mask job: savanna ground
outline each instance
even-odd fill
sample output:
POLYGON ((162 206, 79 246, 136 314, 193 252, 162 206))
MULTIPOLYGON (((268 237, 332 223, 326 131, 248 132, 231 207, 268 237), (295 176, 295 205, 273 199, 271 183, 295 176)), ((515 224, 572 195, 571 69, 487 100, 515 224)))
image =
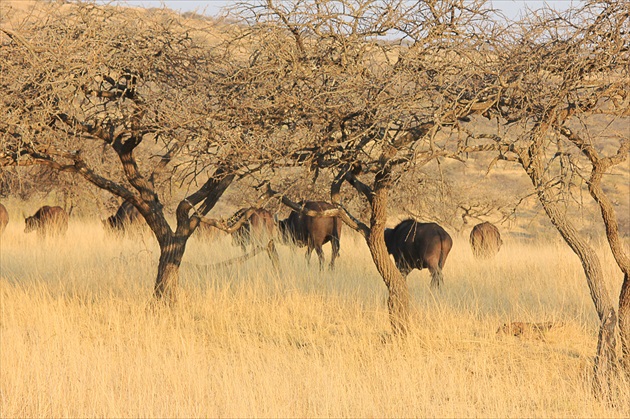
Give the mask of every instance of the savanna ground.
MULTIPOLYGON (((103 232, 100 222, 72 219, 67 237, 42 241, 34 235, 24 235, 21 222, 11 222, 0 240, 0 367, 1 416, 6 417, 465 417, 630 417, 630 404, 611 406, 596 401, 590 388, 598 322, 579 261, 563 243, 524 243, 508 240, 496 259, 482 264, 473 258, 466 239, 458 236, 445 268, 445 285, 442 293, 431 292, 428 272, 413 272, 408 279, 412 296, 412 328, 404 343, 391 338, 386 301, 386 290, 362 241, 343 231, 341 256, 335 271, 318 272, 315 255, 309 268, 302 248, 296 252, 280 245, 281 269, 275 272, 264 253, 242 264, 212 271, 194 266, 241 255, 226 236, 213 243, 190 239, 181 278, 181 297, 175 309, 156 306, 151 302, 158 248, 149 234, 114 239, 103 232), (500 325, 514 321, 555 323, 545 334, 516 337, 496 333, 500 325)), ((616 267, 604 245, 599 246, 608 278, 619 278, 616 267)), ((630 386, 624 383, 621 400, 630 400, 630 386)), ((621 280, 607 284, 617 296, 621 280)))

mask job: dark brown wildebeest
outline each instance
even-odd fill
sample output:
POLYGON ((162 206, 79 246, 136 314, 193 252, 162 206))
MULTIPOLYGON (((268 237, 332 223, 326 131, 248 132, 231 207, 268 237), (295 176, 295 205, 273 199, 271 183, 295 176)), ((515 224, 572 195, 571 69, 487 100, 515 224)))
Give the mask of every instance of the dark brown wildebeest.
POLYGON ((131 226, 142 222, 143 218, 137 208, 129 201, 125 200, 120 206, 115 214, 102 221, 105 228, 108 230, 115 232, 124 232, 131 226))
POLYGON ((7 211, 5 206, 0 203, 0 236, 2 235, 9 221, 9 216, 8 211, 7 211))
POLYGON ((451 237, 442 227, 435 223, 420 223, 412 219, 401 221, 394 229, 385 229, 385 240, 388 252, 393 255, 397 268, 405 277, 414 269, 422 270, 427 267, 432 277, 431 286, 439 288, 443 281, 442 269, 453 244, 451 237))
MULTIPOLYGON (((327 242, 331 241, 332 252, 330 268, 334 270, 334 263, 339 254, 342 223, 340 217, 332 217, 310 216, 294 211, 292 211, 287 219, 278 221, 281 239, 285 242, 293 243, 299 247, 307 246, 306 260, 310 262, 310 256, 314 248, 319 258, 320 266, 323 270, 324 258, 322 247, 327 242)), ((307 201, 302 204, 305 210, 320 211, 335 209, 336 207, 330 203, 319 201, 307 201)))
POLYGON ((473 254, 476 258, 487 259, 495 256, 498 252, 503 243, 498 228, 489 222, 484 222, 474 226, 470 235, 470 243, 473 254))
POLYGON ((55 235, 62 235, 66 233, 68 229, 68 215, 60 206, 43 206, 32 216, 25 218, 25 233, 26 233, 36 230, 40 236, 55 235))
MULTIPOLYGON (((272 239, 275 231, 275 226, 273 214, 267 210, 258 208, 251 214, 245 223, 240 226, 237 230, 232 233, 232 239, 233 245, 242 247, 244 253, 247 249, 250 244, 264 246, 272 239)), ((245 208, 238 211, 236 217, 241 215, 250 209, 245 208)))

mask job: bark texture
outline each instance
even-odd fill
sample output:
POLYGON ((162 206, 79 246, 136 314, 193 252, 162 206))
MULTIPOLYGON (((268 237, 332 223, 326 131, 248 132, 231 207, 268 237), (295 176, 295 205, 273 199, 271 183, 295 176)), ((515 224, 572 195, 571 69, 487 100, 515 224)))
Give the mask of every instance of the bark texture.
POLYGON ((372 196, 371 206, 372 212, 370 223, 370 232, 366 240, 374 263, 388 290, 388 307, 391 325, 395 335, 404 336, 408 333, 410 296, 406 279, 396 267, 390 257, 385 243, 384 232, 387 219, 387 200, 388 188, 377 181, 372 196))
POLYGON ((545 186, 550 184, 543 169, 542 158, 542 152, 538 146, 540 143, 535 140, 533 146, 529 148, 527 155, 521 154, 521 161, 536 190, 538 198, 550 220, 567 244, 578 257, 582 265, 587 281, 588 287, 600 321, 600 326, 597 353, 595 360, 594 373, 595 393, 599 395, 608 394, 608 385, 613 374, 617 362, 615 333, 616 325, 616 313, 612 299, 606 287, 600 260, 593 248, 584 240, 580 236, 577 230, 568 219, 565 212, 561 210, 551 190, 545 186))

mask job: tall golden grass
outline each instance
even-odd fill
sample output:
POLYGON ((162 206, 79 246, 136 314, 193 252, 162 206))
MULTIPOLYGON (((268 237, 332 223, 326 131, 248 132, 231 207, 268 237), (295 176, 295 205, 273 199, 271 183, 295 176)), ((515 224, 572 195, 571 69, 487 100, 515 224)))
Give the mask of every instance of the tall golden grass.
MULTIPOLYGON (((21 225, 13 221, 0 239, 0 414, 4 417, 439 417, 630 417, 630 403, 611 406, 598 402, 591 393, 591 373, 596 346, 597 320, 579 262, 564 245, 552 243, 529 245, 508 242, 495 259, 484 264, 474 260, 466 240, 457 238, 445 268, 445 287, 440 293, 431 292, 428 272, 415 272, 408 278, 412 297, 412 327, 406 341, 391 339, 386 304, 386 290, 361 241, 345 232, 337 270, 319 272, 315 256, 310 266, 305 263, 303 250, 294 251, 280 245, 281 269, 275 272, 264 253, 238 266, 212 270, 194 266, 225 260, 240 254, 227 237, 211 244, 191 238, 182 268, 180 301, 173 309, 152 305, 152 291, 158 252, 149 234, 120 238, 106 236, 99 223, 73 220, 66 238, 43 240, 23 234, 21 225), (496 334, 499 326, 510 321, 552 322, 556 325, 545 334, 519 337, 496 334)), ((601 246, 612 291, 617 295, 621 280, 605 247, 601 246)), ((624 384, 622 397, 630 401, 630 387, 624 384)))

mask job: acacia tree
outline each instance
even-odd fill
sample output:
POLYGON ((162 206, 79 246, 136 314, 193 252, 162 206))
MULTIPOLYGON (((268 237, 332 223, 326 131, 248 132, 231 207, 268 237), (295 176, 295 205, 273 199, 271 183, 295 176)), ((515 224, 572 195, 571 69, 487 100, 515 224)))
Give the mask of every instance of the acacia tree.
POLYGON ((16 22, 15 29, 4 25, 0 30, 3 45, 0 49, 2 96, 0 103, 4 117, 0 123, 0 165, 5 166, 43 165, 55 170, 77 174, 96 186, 132 203, 142 214, 159 243, 160 255, 155 286, 155 297, 175 302, 181 262, 188 238, 234 180, 259 167, 261 147, 222 108, 222 100, 229 101, 232 90, 215 93, 227 84, 214 81, 224 79, 229 67, 224 48, 213 48, 204 40, 205 32, 183 24, 182 19, 166 11, 149 12, 137 9, 99 6, 87 3, 65 5, 38 3, 23 21, 16 22), (175 226, 169 225, 156 184, 165 179, 179 183, 190 191, 177 205, 175 226))
POLYGON ((629 260, 621 242, 615 210, 602 185, 602 180, 615 166, 627 160, 629 148, 628 127, 630 123, 630 97, 626 89, 630 81, 630 57, 627 35, 630 29, 630 5, 623 2, 591 1, 582 7, 562 13, 544 10, 513 26, 518 29, 500 50, 502 66, 497 75, 488 75, 482 88, 494 90, 494 104, 487 112, 497 118, 499 129, 475 145, 465 147, 466 151, 499 150, 497 158, 517 162, 525 171, 547 216, 569 246, 580 259, 600 322, 600 328, 595 370, 595 383, 598 393, 608 392, 609 379, 617 365, 616 344, 617 313, 614 302, 606 286, 601 262, 595 250, 579 232, 570 216, 573 194, 580 191, 581 179, 585 180, 586 188, 600 208, 607 239, 624 278, 618 307, 622 346, 622 358, 627 368, 629 352, 629 260))
MULTIPOLYGON (((388 289, 390 320, 395 333, 404 334, 408 327, 409 293, 405 279, 390 259, 384 242, 384 230, 388 216, 388 195, 394 191, 401 175, 438 157, 453 154, 445 146, 457 123, 466 123, 470 115, 484 111, 488 107, 486 93, 474 91, 479 75, 490 71, 485 68, 491 64, 489 42, 496 35, 483 2, 456 0, 433 2, 329 0, 314 2, 300 0, 279 2, 269 1, 241 3, 236 9, 246 30, 234 42, 240 42, 250 53, 249 63, 238 75, 247 81, 248 103, 255 104, 253 116, 267 122, 270 131, 285 130, 290 141, 283 143, 284 158, 276 164, 306 166, 316 178, 322 170, 332 171, 331 199, 338 209, 316 214, 329 216, 337 215, 364 237, 376 267, 388 289), (368 220, 350 213, 340 200, 341 187, 347 182, 363 200, 368 220)), ((284 193, 283 202, 298 210, 302 209, 284 193)))

